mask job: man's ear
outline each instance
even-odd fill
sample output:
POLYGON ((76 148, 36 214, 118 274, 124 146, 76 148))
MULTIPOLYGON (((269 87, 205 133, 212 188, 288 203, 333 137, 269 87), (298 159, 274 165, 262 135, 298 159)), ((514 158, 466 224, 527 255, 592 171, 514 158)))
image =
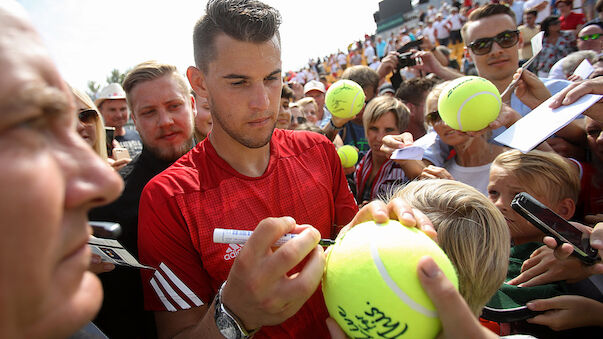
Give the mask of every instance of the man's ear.
POLYGON ((558 202, 556 207, 557 207, 555 212, 562 217, 567 220, 569 219, 574 215, 576 206, 575 201, 570 198, 564 198, 566 199, 562 199, 559 203, 558 202))
POLYGON ((196 102, 195 97, 194 95, 190 95, 191 106, 192 108, 193 118, 196 117, 197 113, 196 106, 196 102))
POLYGON ((193 66, 189 66, 186 73, 190 84, 192 89, 198 96, 207 97, 207 89, 205 83, 204 74, 197 68, 193 66))

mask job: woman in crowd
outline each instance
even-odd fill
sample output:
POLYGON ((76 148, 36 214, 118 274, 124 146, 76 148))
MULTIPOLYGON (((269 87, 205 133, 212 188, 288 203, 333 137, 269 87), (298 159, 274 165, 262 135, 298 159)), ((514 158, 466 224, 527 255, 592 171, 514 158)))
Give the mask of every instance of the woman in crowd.
POLYGON ((318 106, 314 98, 310 97, 305 97, 295 102, 301 109, 306 119, 309 123, 316 124, 318 123, 318 118, 317 114, 318 110, 318 106))
POLYGON ((444 143, 450 146, 454 149, 455 155, 444 163, 443 168, 432 166, 426 167, 421 174, 420 178, 431 178, 454 179, 466 183, 486 195, 490 169, 490 167, 496 156, 505 151, 505 148, 488 142, 489 133, 478 136, 470 136, 447 125, 442 121, 437 109, 438 105, 438 99, 443 89, 449 82, 445 82, 436 86, 427 96, 425 102, 425 122, 434 129, 444 143))
POLYGON ((405 130, 411 115, 406 106, 396 99, 388 96, 380 96, 371 100, 364 110, 363 121, 365 133, 370 149, 359 162, 356 169, 354 180, 357 192, 356 197, 358 204, 362 205, 378 197, 382 197, 392 192, 394 187, 408 181, 403 168, 395 161, 388 159, 388 155, 380 150, 384 136, 401 134, 405 130))
POLYGON ((547 77, 552 66, 558 61, 572 52, 576 51, 576 39, 574 34, 570 32, 561 31, 561 24, 557 16, 550 16, 541 21, 541 29, 544 33, 542 44, 542 49, 534 61, 534 63, 530 68, 534 69, 539 77, 547 77))
POLYGON ((106 160, 108 159, 107 152, 105 128, 103 120, 101 116, 93 102, 87 94, 73 87, 71 88, 75 99, 76 112, 78 113, 77 132, 94 150, 102 159, 106 160))

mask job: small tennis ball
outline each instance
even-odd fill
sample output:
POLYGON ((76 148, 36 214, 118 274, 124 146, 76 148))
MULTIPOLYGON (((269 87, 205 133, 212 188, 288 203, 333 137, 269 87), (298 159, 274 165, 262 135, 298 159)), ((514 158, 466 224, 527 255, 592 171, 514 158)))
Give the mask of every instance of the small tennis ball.
POLYGON ((345 168, 354 167, 358 160, 358 152, 353 146, 347 145, 345 145, 340 147, 337 151, 342 163, 342 166, 345 168))
POLYGON ((350 338, 433 338, 439 333, 441 325, 432 302, 424 291, 417 276, 417 263, 425 255, 431 256, 453 284, 458 287, 458 280, 453 266, 441 248, 425 234, 417 229, 405 227, 396 221, 391 220, 385 224, 366 222, 352 228, 346 233, 330 248, 322 283, 322 288, 328 311, 350 338))
POLYGON ((344 79, 334 82, 329 88, 326 93, 325 102, 327 108, 331 113, 334 116, 341 118, 351 118, 358 114, 364 106, 365 96, 364 92, 361 86, 353 81, 344 79))
POLYGON ((444 87, 438 99, 438 112, 444 122, 453 129, 464 131, 477 131, 486 127, 497 118, 501 108, 501 99, 498 89, 488 80, 480 77, 472 76, 465 76, 454 80, 444 87))

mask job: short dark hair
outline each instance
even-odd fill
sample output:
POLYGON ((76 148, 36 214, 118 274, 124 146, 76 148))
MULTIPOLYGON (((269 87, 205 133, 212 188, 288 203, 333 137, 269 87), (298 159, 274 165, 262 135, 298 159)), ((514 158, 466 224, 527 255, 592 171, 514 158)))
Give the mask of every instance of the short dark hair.
POLYGON ((463 26, 461 30, 462 36, 467 45, 471 42, 466 40, 466 31, 468 26, 471 22, 475 21, 492 16, 500 14, 504 14, 510 16, 515 24, 516 22, 516 17, 514 13, 509 6, 501 4, 494 4, 490 3, 480 7, 471 12, 466 23, 463 26))
POLYGON ((421 105, 424 101, 425 97, 431 90, 439 81, 433 78, 421 78, 415 78, 403 81, 400 86, 396 92, 395 97, 399 99, 403 102, 411 103, 416 106, 421 105))
POLYGON ((376 95, 379 85, 379 81, 380 79, 378 73, 370 67, 362 65, 358 65, 349 67, 341 74, 341 79, 346 79, 351 80, 357 83, 365 90, 368 86, 372 86, 376 95))
POLYGON ((294 98, 294 94, 287 84, 284 84, 282 85, 281 98, 286 98, 290 100, 293 100, 294 98))
POLYGON ((541 25, 540 23, 541 31, 544 31, 544 37, 549 36, 550 25, 551 26, 558 23, 559 23, 559 17, 557 16, 551 15, 553 16, 549 16, 542 20, 541 25))
POLYGON ((215 37, 221 33, 241 41, 258 43, 265 42, 276 36, 280 44, 280 35, 278 30, 281 23, 281 16, 279 11, 268 5, 256 0, 209 0, 206 7, 206 13, 195 25, 193 33, 194 56, 196 66, 206 73, 209 63, 215 59, 215 37))
POLYGON ((538 12, 536 10, 530 9, 528 10, 526 10, 525 13, 527 15, 531 15, 535 17, 539 16, 538 15, 538 12))

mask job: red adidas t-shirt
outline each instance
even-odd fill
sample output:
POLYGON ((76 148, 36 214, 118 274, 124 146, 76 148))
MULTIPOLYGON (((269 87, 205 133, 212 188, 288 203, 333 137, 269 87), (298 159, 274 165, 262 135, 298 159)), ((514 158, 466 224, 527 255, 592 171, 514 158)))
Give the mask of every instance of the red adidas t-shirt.
MULTIPOLYGON (((253 230, 260 221, 268 217, 292 216, 298 224, 310 224, 317 228, 323 237, 334 237, 332 225, 345 225, 352 219, 358 209, 345 179, 339 158, 331 142, 317 133, 285 131, 276 129, 272 135, 269 166, 261 177, 253 178, 242 175, 220 158, 207 138, 169 168, 151 180, 142 193, 139 210, 139 253, 141 262, 159 269, 154 272, 143 269, 142 274, 146 309, 158 311, 175 311, 211 303, 222 282, 226 280, 233 262, 240 249, 239 245, 213 243, 213 228, 231 228, 253 230)), ((279 326, 263 327, 256 337, 304 337, 328 337, 325 321, 328 314, 319 288, 298 313, 279 326)))

